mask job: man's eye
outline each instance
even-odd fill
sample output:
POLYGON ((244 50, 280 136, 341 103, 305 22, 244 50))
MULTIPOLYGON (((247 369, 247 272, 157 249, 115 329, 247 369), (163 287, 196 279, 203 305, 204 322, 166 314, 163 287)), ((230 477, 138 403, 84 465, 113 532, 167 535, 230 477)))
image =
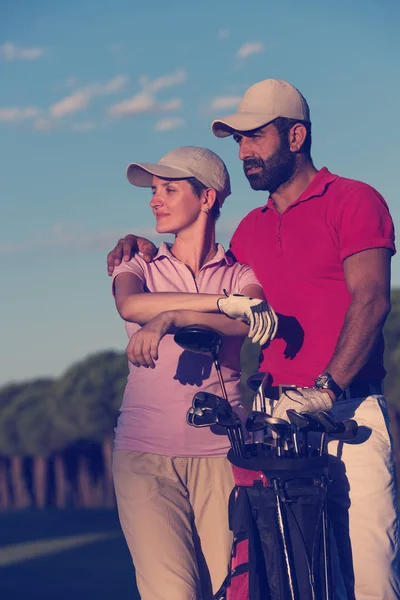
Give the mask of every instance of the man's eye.
POLYGON ((174 188, 168 187, 167 186, 166 191, 170 193, 170 192, 174 192, 175 190, 174 188))
POLYGON ((234 133, 233 138, 236 143, 240 143, 240 142, 242 138, 243 137, 237 134, 235 134, 234 133))

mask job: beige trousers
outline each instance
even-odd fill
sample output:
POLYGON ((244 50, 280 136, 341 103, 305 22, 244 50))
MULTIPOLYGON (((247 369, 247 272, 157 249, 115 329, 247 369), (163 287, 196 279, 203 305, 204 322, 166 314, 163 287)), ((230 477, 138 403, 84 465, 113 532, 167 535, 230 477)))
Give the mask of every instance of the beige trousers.
POLYGON ((131 554, 136 571, 137 584, 142 600, 211 600, 227 575, 232 541, 228 525, 228 499, 234 483, 231 467, 226 458, 189 458, 169 457, 132 451, 120 450, 114 452, 113 471, 120 523, 131 554))

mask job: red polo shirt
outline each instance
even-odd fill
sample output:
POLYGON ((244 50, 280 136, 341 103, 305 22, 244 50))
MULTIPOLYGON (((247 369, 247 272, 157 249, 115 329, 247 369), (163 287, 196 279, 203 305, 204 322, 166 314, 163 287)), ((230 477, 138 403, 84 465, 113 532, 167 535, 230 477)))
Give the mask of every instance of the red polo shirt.
MULTIPOLYGON (((311 386, 317 376, 325 370, 334 352, 351 298, 345 282, 343 261, 351 255, 371 248, 386 247, 395 252, 393 223, 386 202, 376 190, 364 183, 340 177, 323 168, 316 175, 303 194, 280 215, 277 211, 270 197, 266 206, 253 210, 240 223, 231 240, 231 250, 239 262, 250 265, 263 287, 269 302, 279 314, 279 336, 264 349, 260 369, 271 373, 274 384, 295 384, 299 386, 311 386)), ((373 353, 356 379, 382 379, 385 375, 383 364, 383 336, 380 336, 373 353)))

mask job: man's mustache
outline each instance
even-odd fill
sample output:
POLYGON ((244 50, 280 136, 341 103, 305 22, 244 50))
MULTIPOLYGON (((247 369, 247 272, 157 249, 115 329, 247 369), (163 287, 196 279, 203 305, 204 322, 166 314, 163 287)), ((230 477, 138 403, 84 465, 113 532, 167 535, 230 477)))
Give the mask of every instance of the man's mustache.
POLYGON ((253 168, 257 168, 261 167, 262 169, 264 166, 264 162, 260 159, 245 159, 243 162, 243 168, 245 172, 250 169, 253 168))

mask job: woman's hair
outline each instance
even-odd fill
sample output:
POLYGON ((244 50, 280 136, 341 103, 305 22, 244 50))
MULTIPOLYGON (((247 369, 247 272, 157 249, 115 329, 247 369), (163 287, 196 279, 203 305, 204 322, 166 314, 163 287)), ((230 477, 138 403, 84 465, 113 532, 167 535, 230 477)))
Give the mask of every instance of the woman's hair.
MULTIPOLYGON (((190 184, 190 185, 195 195, 200 199, 201 195, 208 187, 201 182, 195 177, 192 177, 185 180, 190 184)), ((220 209, 218 200, 218 196, 212 207, 210 213, 215 221, 219 218, 220 214, 220 209)))

